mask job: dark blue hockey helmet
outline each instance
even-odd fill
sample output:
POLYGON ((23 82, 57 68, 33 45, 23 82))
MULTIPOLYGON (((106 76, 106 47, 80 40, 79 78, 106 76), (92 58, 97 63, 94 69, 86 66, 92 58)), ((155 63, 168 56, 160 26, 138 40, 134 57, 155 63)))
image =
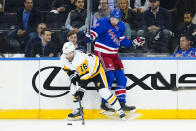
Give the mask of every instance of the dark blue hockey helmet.
POLYGON ((120 10, 120 9, 115 8, 111 11, 110 16, 111 17, 112 17, 116 18, 120 20, 122 16, 122 14, 120 10))

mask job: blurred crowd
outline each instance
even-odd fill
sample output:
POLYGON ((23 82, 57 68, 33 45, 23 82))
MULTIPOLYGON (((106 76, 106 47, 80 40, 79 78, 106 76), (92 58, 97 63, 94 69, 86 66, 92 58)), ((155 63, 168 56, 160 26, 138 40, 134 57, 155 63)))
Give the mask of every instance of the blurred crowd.
POLYGON ((121 48, 119 53, 165 53, 169 55, 174 54, 180 50, 187 52, 188 49, 196 47, 196 19, 196 0, 91 0, 91 4, 92 16, 87 15, 88 11, 87 0, 12 0, 0 0, 0 53, 19 53, 24 54, 25 57, 55 57, 60 56, 63 44, 67 41, 71 41, 78 44, 77 45, 81 50, 86 51, 85 32, 89 25, 95 25, 98 20, 103 17, 109 17, 110 13, 113 8, 119 8, 122 13, 122 20, 126 26, 126 32, 125 34, 128 39, 132 40, 138 37, 143 37, 146 39, 143 47, 137 49, 131 48, 121 48), (184 41, 188 43, 186 50, 181 48, 184 41), (89 18, 91 19, 89 24, 89 18))

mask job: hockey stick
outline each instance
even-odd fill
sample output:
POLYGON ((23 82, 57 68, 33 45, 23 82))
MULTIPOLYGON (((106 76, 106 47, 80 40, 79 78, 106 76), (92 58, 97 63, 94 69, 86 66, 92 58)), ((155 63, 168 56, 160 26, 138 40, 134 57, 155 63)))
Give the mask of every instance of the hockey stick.
POLYGON ((81 105, 81 100, 79 96, 79 104, 81 112, 82 118, 82 125, 86 125, 85 124, 83 113, 83 109, 81 105))
POLYGON ((196 87, 185 87, 181 86, 176 89, 178 90, 196 90, 196 87))
MULTIPOLYGON (((91 2, 93 1, 89 0, 87 2, 87 17, 88 21, 87 26, 87 32, 90 32, 90 30, 92 22, 92 16, 91 18, 92 10, 92 3, 91 2)), ((87 53, 90 53, 91 55, 91 45, 92 47, 91 43, 88 43, 87 46, 87 53)))
MULTIPOLYGON (((84 116, 83 117, 84 112, 83 114, 83 109, 81 103, 81 98, 79 96, 78 101, 79 99, 79 104, 82 118, 82 125, 85 125, 84 116)), ((76 82, 77 90, 79 87, 78 86, 78 82, 76 82)))

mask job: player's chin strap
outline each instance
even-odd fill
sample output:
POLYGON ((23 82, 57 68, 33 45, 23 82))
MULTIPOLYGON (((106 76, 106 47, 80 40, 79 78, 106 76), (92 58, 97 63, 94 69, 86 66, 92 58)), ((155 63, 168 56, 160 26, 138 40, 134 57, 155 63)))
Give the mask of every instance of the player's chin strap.
POLYGON ((143 37, 138 37, 132 41, 132 43, 135 49, 139 47, 142 47, 143 46, 145 42, 145 38, 143 37))

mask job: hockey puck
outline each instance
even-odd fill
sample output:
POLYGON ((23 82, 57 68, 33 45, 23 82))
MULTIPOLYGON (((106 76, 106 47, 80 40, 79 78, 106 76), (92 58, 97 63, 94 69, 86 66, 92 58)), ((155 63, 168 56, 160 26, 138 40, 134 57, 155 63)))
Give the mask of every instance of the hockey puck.
POLYGON ((72 125, 72 123, 67 123, 67 125, 72 125))

